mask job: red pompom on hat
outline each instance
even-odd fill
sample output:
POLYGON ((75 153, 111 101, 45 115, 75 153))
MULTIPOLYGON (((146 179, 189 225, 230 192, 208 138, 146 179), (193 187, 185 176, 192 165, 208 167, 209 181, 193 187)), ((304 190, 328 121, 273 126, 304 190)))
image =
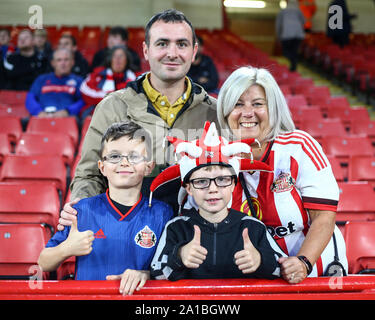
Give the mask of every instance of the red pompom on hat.
POLYGON ((240 171, 267 171, 272 172, 272 168, 262 162, 253 159, 252 154, 251 144, 258 141, 255 139, 247 139, 229 142, 225 138, 218 135, 215 123, 211 123, 207 121, 204 126, 204 130, 201 138, 190 142, 173 137, 168 136, 165 138, 175 146, 175 153, 180 155, 181 157, 177 164, 167 168, 156 177, 153 181, 150 188, 150 193, 149 206, 151 206, 152 196, 153 192, 160 186, 180 177, 182 182, 187 182, 187 180, 195 170, 208 165, 223 165, 232 168, 237 177, 240 171), (244 159, 237 156, 242 153, 251 154, 251 159, 244 159))

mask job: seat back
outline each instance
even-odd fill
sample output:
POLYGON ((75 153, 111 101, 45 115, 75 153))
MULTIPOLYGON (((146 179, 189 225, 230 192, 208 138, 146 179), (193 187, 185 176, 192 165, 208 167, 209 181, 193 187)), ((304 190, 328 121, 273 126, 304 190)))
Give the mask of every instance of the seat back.
POLYGON ((22 128, 21 123, 19 118, 14 116, 7 116, 5 117, 0 117, 0 134, 7 134, 8 137, 10 141, 11 142, 15 144, 18 140, 20 137, 22 133, 22 128))
POLYGON ((372 187, 368 182, 339 182, 340 197, 337 210, 336 219, 338 221, 363 220, 375 220, 375 201, 372 200, 375 199, 375 192, 372 187))
POLYGON ((0 224, 0 278, 17 277, 27 278, 35 272, 30 267, 36 266, 40 254, 47 242, 48 238, 45 227, 40 224, 0 224))
POLYGON ((16 155, 57 155, 62 157, 67 165, 72 166, 74 160, 75 154, 75 148, 72 142, 67 135, 59 133, 29 133, 26 132, 22 134, 16 146, 15 151, 16 155))
POLYGON ((53 228, 57 227, 60 209, 61 206, 57 190, 53 183, 49 182, 0 182, 0 223, 43 223, 47 224, 53 228))
POLYGON ((375 156, 373 157, 359 156, 354 156, 349 159, 348 173, 348 177, 349 181, 366 181, 375 182, 375 156))
POLYGON ((51 118, 45 118, 31 117, 28 123, 26 132, 31 133, 61 133, 70 136, 75 147, 77 146, 79 137, 79 131, 77 123, 75 117, 51 118))
POLYGON ((334 156, 339 158, 347 163, 349 162, 349 157, 357 155, 374 156, 374 151, 371 142, 368 137, 358 136, 338 137, 332 136, 328 136, 323 138, 322 144, 324 151, 325 149, 326 154, 334 156))
POLYGON ((311 117, 307 119, 305 118, 301 123, 301 129, 307 132, 320 142, 323 138, 327 136, 346 137, 348 135, 343 124, 340 119, 318 119, 311 117))
POLYGON ((67 180, 66 182, 67 174, 67 170, 63 160, 60 156, 52 155, 36 155, 32 156, 16 155, 8 155, 4 157, 3 165, 0 168, 0 181, 6 182, 13 181, 52 181, 61 193, 63 198, 65 197, 67 180))
POLYGON ((362 270, 369 269, 375 269, 375 221, 349 221, 345 226, 345 232, 346 252, 348 260, 349 273, 352 273, 356 274, 362 270))

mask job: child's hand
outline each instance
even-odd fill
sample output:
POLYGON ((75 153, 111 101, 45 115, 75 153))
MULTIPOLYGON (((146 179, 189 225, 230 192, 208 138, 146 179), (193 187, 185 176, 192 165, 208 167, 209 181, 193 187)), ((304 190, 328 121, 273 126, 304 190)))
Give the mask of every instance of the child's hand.
POLYGON ((79 256, 88 255, 92 250, 92 243, 94 240, 94 233, 90 230, 85 231, 80 233, 77 226, 77 221, 76 219, 72 221, 71 229, 67 238, 64 245, 67 251, 69 256, 79 256))
POLYGON ((235 262, 238 267, 244 274, 251 273, 256 271, 260 265, 261 261, 261 256, 257 249, 253 245, 249 237, 247 228, 245 228, 242 234, 244 245, 244 250, 239 251, 235 253, 234 258, 235 258, 235 262))
POLYGON ((150 280, 150 272, 148 271, 142 270, 138 270, 126 269, 124 273, 119 275, 108 275, 105 280, 121 280, 119 290, 121 294, 126 295, 132 295, 134 291, 134 290, 139 291, 144 285, 149 278, 150 280))
POLYGON ((207 254, 207 249, 200 245, 201 233, 200 228, 194 224, 194 236, 192 240, 187 244, 181 247, 179 251, 180 256, 183 263, 187 268, 194 268, 192 269, 198 268, 203 263, 206 258, 207 254))

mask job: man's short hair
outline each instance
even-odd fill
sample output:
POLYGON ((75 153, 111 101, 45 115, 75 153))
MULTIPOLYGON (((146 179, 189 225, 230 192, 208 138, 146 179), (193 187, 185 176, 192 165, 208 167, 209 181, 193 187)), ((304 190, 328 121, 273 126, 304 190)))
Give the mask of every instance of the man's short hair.
POLYGON ((60 38, 60 39, 63 38, 67 38, 71 40, 74 47, 75 46, 77 45, 77 42, 74 36, 68 33, 63 33, 60 38))
POLYGON ((9 29, 4 27, 0 27, 0 32, 6 32, 7 33, 9 37, 11 37, 11 33, 9 29))
POLYGON ((149 162, 152 158, 152 140, 151 136, 149 132, 139 125, 131 121, 126 122, 120 122, 114 123, 108 127, 102 138, 101 142, 100 157, 102 157, 103 151, 106 143, 110 141, 115 141, 125 136, 130 140, 137 139, 145 143, 147 155, 147 159, 149 162))
POLYGON ((114 26, 116 27, 112 27, 109 32, 109 35, 115 35, 113 36, 120 35, 123 41, 128 41, 128 32, 126 28, 119 26, 114 26))
POLYGON ((74 59, 74 55, 73 51, 70 50, 66 48, 58 48, 53 51, 52 59, 55 59, 55 54, 60 51, 64 51, 68 53, 69 54, 71 59, 74 59))
POLYGON ((173 22, 171 23, 180 22, 185 22, 190 26, 192 33, 193 46, 196 42, 196 36, 195 31, 191 23, 186 17, 183 13, 175 9, 169 9, 162 12, 156 14, 150 19, 145 28, 145 42, 148 47, 150 43, 150 30, 153 24, 158 21, 162 21, 166 23, 173 22))

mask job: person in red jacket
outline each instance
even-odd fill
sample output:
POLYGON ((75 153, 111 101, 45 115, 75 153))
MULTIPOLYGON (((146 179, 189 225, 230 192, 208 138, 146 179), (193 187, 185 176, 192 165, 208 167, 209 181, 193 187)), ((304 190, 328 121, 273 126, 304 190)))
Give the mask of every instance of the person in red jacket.
POLYGON ((305 32, 311 32, 312 26, 312 19, 315 13, 316 13, 317 7, 315 3, 315 0, 299 0, 299 7, 304 16, 305 20, 305 24, 304 25, 305 32))
POLYGON ((136 76, 129 68, 130 64, 130 57, 127 49, 123 46, 117 46, 111 49, 103 66, 95 68, 92 73, 89 74, 82 84, 80 89, 83 98, 86 104, 81 113, 81 117, 83 118, 90 114, 92 114, 96 106, 108 93, 125 88, 128 82, 135 80, 136 76))

